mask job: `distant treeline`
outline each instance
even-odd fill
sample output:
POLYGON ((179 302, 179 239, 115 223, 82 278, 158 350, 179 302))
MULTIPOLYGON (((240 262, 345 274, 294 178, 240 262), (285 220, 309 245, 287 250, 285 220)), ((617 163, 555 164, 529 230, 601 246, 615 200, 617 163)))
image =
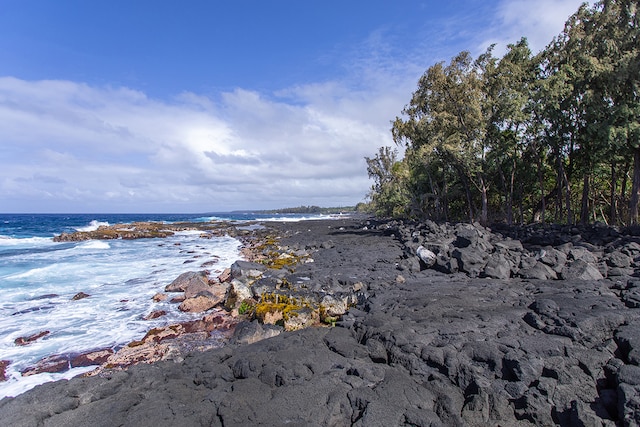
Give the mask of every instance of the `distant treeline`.
POLYGON ((452 220, 522 222, 548 221, 568 223, 602 221, 612 224, 637 223, 640 185, 640 41, 638 0, 603 0, 591 6, 584 4, 567 20, 564 30, 540 53, 533 55, 525 38, 510 46, 502 58, 494 57, 491 47, 476 59, 464 51, 447 63, 442 62, 431 66, 420 79, 409 103, 393 123, 392 134, 395 143, 403 149, 401 154, 391 147, 381 147, 374 158, 366 158, 369 176, 375 181, 370 193, 370 206, 379 215, 452 220))
POLYGON ((269 214, 314 214, 323 215, 336 214, 348 212, 353 212, 357 210, 357 206, 337 207, 330 207, 308 206, 301 206, 297 207, 285 208, 273 210, 266 210, 256 211, 256 213, 269 214))

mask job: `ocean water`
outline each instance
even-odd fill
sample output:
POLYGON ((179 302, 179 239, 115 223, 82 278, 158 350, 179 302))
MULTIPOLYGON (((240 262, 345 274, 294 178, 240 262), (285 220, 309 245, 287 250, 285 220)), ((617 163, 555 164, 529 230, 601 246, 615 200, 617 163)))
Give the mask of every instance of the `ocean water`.
POLYGON ((232 213, 199 215, 118 215, 0 214, 0 360, 10 361, 7 371, 8 380, 0 383, 0 398, 19 394, 41 383, 76 376, 94 367, 75 368, 63 373, 22 376, 20 372, 47 356, 71 353, 80 353, 108 347, 116 348, 141 337, 151 328, 201 317, 201 315, 181 313, 175 304, 164 302, 153 302, 152 297, 183 272, 201 270, 204 262, 217 261, 207 268, 213 278, 239 258, 240 241, 229 237, 202 239, 200 231, 176 233, 173 237, 157 239, 115 240, 53 243, 53 237, 63 232, 91 230, 103 225, 141 221, 192 222, 266 220, 292 221, 317 218, 294 215, 279 216, 232 213), (25 346, 16 346, 15 339, 40 333, 48 330, 47 335, 25 346), (165 310, 168 315, 152 320, 142 320, 152 310, 165 310), (91 297, 74 301, 73 296, 82 291, 91 297))

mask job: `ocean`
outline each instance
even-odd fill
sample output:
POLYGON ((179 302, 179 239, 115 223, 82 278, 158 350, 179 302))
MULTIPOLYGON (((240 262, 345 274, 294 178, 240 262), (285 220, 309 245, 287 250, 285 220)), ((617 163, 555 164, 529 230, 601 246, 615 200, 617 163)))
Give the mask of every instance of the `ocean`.
POLYGON ((63 373, 22 376, 20 372, 47 356, 72 353, 80 353, 103 348, 117 348, 141 337, 152 328, 201 317, 201 315, 181 313, 175 304, 164 302, 153 302, 152 297, 183 272, 203 269, 202 263, 214 261, 213 265, 206 267, 213 278, 240 257, 240 242, 232 237, 201 238, 199 231, 180 232, 171 237, 159 239, 115 240, 71 242, 54 242, 53 237, 63 232, 86 231, 105 225, 141 221, 190 222, 269 220, 291 221, 318 218, 299 215, 271 215, 244 213, 216 213, 198 215, 172 214, 0 214, 0 360, 10 361, 6 371, 7 380, 0 383, 0 398, 17 395, 37 385, 50 381, 69 378, 91 370, 96 367, 73 368, 63 373), (27 345, 16 345, 16 339, 44 332, 49 331, 45 336, 27 345), (144 316, 155 310, 165 310, 168 315, 152 320, 143 320, 144 316), (73 300, 80 291, 91 296, 83 299, 73 300))

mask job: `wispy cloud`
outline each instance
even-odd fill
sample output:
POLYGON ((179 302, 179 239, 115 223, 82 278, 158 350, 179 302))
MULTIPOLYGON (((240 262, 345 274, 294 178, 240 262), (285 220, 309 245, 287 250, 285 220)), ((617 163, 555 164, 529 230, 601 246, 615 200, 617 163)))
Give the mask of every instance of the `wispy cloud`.
POLYGON ((379 28, 358 45, 344 46, 326 61, 336 64, 337 73, 328 80, 296 83, 268 94, 247 87, 209 95, 187 92, 168 100, 149 97, 143 91, 122 87, 88 85, 80 82, 56 80, 30 81, 12 77, 0 77, 0 198, 4 211, 204 211, 305 205, 355 204, 364 198, 369 188, 364 157, 373 155, 381 145, 391 145, 390 123, 408 101, 420 75, 430 64, 453 57, 459 49, 484 50, 491 42, 512 43, 527 35, 534 50, 543 48, 562 28, 563 21, 580 6, 580 0, 503 1, 493 11, 483 2, 477 2, 478 9, 443 22, 429 22, 412 36, 412 46, 395 38, 392 27, 379 28), (479 28, 476 15, 482 15, 484 22, 494 22, 491 29, 479 28))
MULTIPOLYGON (((56 210, 74 210, 83 205, 95 206, 105 210, 125 210, 134 204, 163 210, 179 208, 198 211, 247 207, 270 207, 304 203, 355 203, 363 199, 369 185, 363 158, 379 146, 391 143, 387 126, 381 126, 363 113, 375 105, 384 108, 376 94, 352 98, 348 91, 334 89, 332 85, 303 86, 285 90, 287 99, 241 89, 222 94, 218 103, 196 94, 184 93, 171 102, 150 99, 140 92, 124 88, 94 87, 67 81, 26 81, 14 78, 0 78, 0 131, 3 135, 0 197, 5 200, 27 199, 22 205, 8 208, 20 210, 38 204, 56 210)), ((387 105, 382 114, 390 115, 397 105, 387 105)))
POLYGON ((479 46, 483 50, 491 44, 496 43, 496 54, 502 54, 506 49, 507 44, 517 42, 522 36, 527 37, 530 46, 534 53, 543 49, 551 42, 552 38, 561 32, 568 17, 578 10, 584 0, 502 0, 498 5, 495 11, 494 25, 484 34, 479 46))

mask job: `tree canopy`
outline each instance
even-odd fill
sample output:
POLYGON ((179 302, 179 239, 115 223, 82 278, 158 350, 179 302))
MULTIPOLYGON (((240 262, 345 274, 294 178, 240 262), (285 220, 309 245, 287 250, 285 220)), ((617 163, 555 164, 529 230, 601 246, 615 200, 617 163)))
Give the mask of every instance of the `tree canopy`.
POLYGON ((408 104, 393 122, 392 135, 395 143, 402 148, 403 158, 392 147, 381 147, 374 158, 366 158, 369 175, 375 181, 370 194, 371 205, 377 214, 446 220, 525 222, 578 222, 637 223, 640 185, 640 45, 638 20, 639 0, 603 0, 591 6, 584 4, 567 20, 564 30, 542 51, 534 55, 524 38, 510 45, 502 58, 494 57, 493 46, 475 59, 469 52, 461 52, 448 63, 440 62, 429 67, 421 78, 408 104))

